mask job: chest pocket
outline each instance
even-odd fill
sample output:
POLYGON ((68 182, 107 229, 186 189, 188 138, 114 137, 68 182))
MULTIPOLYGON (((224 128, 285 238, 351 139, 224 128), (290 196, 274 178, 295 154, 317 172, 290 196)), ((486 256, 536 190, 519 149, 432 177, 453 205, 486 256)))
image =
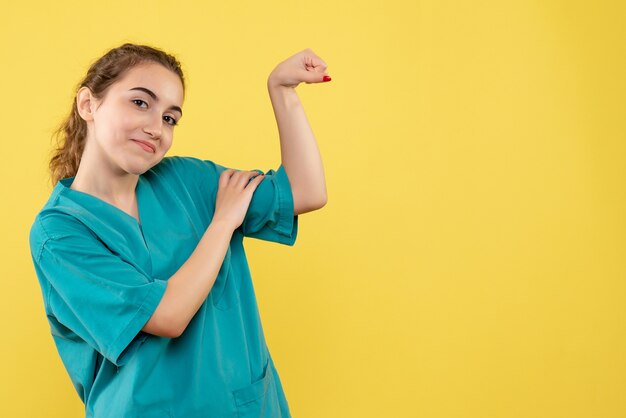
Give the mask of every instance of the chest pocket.
POLYGON ((211 301, 216 308, 222 310, 227 310, 239 304, 239 290, 241 279, 234 269, 233 269, 231 257, 231 250, 229 246, 222 265, 215 282, 210 292, 211 301))

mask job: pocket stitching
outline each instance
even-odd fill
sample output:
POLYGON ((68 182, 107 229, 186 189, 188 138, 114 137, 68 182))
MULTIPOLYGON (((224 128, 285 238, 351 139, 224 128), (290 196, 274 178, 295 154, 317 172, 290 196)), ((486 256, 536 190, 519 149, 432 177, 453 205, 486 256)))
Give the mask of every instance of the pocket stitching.
POLYGON ((272 371, 270 370, 269 357, 264 368, 264 372, 261 378, 245 387, 232 391, 232 394, 237 408, 240 408, 266 396, 272 379, 272 371), (250 392, 252 393, 245 393, 250 392))

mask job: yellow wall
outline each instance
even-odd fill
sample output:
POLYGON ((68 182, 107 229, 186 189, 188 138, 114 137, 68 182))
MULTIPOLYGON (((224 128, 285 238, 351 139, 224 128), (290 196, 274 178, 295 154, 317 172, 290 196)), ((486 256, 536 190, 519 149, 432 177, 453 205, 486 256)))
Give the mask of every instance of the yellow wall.
POLYGON ((626 7, 622 1, 321 1, 154 2, 4 2, 0 16, 0 118, 2 122, 2 286, 0 291, 1 345, 0 417, 81 417, 83 408, 53 345, 28 247, 28 229, 50 192, 46 170, 52 129, 70 109, 73 88, 94 58, 125 41, 153 44, 179 56, 187 73, 188 87, 184 117, 169 155, 193 155, 243 169, 279 167, 280 155, 278 135, 264 81, 277 63, 308 46, 327 62, 332 82, 297 87, 324 158, 329 201, 323 210, 301 215, 299 236, 294 248, 248 239, 246 245, 268 344, 283 382, 294 418, 403 417, 452 418, 614 418, 626 416, 626 222, 625 29, 626 7))

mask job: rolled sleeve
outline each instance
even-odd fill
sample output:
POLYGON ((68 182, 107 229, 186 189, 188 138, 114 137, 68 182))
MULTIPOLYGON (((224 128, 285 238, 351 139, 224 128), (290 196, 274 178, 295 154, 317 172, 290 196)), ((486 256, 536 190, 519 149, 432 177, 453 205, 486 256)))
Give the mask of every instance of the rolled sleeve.
MULTIPOLYGON (((266 172, 256 169, 260 173, 264 173, 265 177, 255 189, 242 224, 239 228, 244 236, 293 246, 296 240, 298 229, 298 217, 294 212, 294 203, 291 185, 282 163, 277 170, 270 170, 266 172)), ((179 157, 171 157, 172 161, 188 184, 193 184, 194 200, 209 213, 214 213, 220 177, 221 173, 230 168, 208 160, 204 160, 193 157, 179 157)))
POLYGON ((288 177, 283 165, 280 165, 277 171, 271 170, 265 173, 265 177, 257 187, 253 196, 247 213, 241 226, 244 236, 290 245, 294 245, 297 236, 298 226, 298 216, 294 214, 294 204, 292 191, 288 177))

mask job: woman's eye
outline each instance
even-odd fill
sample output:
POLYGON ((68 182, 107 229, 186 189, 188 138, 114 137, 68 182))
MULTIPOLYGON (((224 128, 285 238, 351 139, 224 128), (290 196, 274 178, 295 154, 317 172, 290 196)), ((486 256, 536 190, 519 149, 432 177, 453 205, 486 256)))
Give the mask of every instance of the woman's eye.
POLYGON ((146 102, 140 99, 133 99, 135 100, 131 100, 136 103, 137 102, 139 102, 147 104, 146 102))
POLYGON ((165 118, 168 118, 172 121, 170 122, 168 123, 173 126, 177 125, 177 120, 170 116, 165 116, 165 118))
MULTIPOLYGON (((167 123, 170 124, 171 126, 175 126, 178 124, 177 120, 170 116, 165 116, 165 118, 169 118, 170 121, 167 123)), ((137 102, 142 103, 147 105, 147 102, 143 101, 145 100, 137 99, 133 99, 132 102, 137 103, 137 102)), ((141 107, 141 104, 138 105, 141 107)))

